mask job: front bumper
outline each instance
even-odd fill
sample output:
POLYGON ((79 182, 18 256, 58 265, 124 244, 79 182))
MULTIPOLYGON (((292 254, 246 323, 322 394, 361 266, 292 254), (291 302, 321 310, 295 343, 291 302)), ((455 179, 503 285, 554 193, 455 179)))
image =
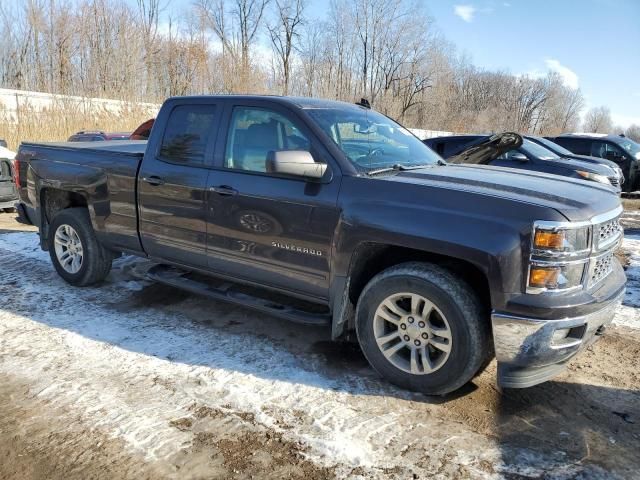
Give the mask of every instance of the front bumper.
POLYGON ((624 295, 624 290, 611 300, 603 303, 601 308, 586 315, 556 320, 546 320, 522 317, 498 313, 492 313, 492 321, 495 351, 498 364, 498 384, 506 388, 525 388, 548 380, 562 371, 568 361, 582 349, 594 342, 612 320, 616 310, 621 303, 624 295))

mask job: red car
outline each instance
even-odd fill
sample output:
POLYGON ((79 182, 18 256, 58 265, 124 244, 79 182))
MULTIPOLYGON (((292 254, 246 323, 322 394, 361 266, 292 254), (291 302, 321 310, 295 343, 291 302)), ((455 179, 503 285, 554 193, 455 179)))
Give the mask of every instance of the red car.
POLYGON ((146 140, 149 138, 152 127, 156 119, 149 119, 138 126, 130 136, 130 140, 146 140))

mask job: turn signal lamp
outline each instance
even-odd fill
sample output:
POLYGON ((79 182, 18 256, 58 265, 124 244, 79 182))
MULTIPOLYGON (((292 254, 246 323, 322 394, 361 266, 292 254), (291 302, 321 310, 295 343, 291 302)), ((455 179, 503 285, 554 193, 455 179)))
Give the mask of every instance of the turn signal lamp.
POLYGON ((563 250, 566 238, 564 230, 557 231, 541 230, 536 230, 534 242, 534 247, 538 249, 551 250, 563 250))

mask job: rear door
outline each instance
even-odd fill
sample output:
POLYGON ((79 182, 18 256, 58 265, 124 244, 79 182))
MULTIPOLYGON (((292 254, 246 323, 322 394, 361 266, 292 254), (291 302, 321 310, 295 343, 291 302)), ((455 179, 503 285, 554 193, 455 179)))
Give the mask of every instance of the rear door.
POLYGON ((222 110, 221 105, 214 98, 191 99, 188 104, 183 100, 170 101, 165 105, 157 126, 165 125, 164 132, 152 137, 144 157, 138 176, 139 227, 142 245, 146 253, 151 257, 188 266, 203 267, 207 266, 206 245, 206 225, 207 209, 206 202, 207 181, 212 163, 215 138, 222 110))
POLYGON ((340 183, 340 171, 330 155, 296 114, 283 106, 255 99, 250 101, 230 101, 223 123, 226 129, 221 129, 222 140, 216 149, 216 161, 219 167, 209 176, 208 211, 208 259, 210 269, 238 278, 251 281, 310 297, 323 299, 328 296, 331 243, 339 218, 337 200, 340 183), (278 150, 308 150, 317 162, 329 164, 324 180, 311 182, 301 178, 286 177, 266 172, 266 159, 269 152, 278 150))

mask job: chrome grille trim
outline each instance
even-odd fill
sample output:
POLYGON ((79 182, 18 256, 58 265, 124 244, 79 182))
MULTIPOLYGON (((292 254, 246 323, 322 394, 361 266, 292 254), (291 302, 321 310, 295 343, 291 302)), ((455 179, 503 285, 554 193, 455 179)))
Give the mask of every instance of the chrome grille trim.
POLYGON ((594 240, 594 251, 602 251, 618 241, 623 236, 623 230, 619 222, 619 217, 617 217, 608 221, 595 225, 593 234, 594 240))
POLYGON ((606 278, 613 270, 613 263, 615 259, 615 255, 613 250, 591 260, 589 271, 587 288, 590 288, 596 285, 606 278))

